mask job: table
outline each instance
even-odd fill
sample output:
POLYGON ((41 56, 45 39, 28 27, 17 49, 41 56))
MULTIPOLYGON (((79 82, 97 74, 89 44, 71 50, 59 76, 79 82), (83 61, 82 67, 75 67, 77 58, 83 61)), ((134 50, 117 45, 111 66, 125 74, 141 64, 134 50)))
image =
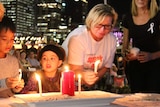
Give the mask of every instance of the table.
POLYGON ((51 93, 45 93, 47 94, 42 93, 43 97, 39 97, 39 94, 25 94, 15 95, 15 97, 5 98, 0 98, 0 107, 53 107, 51 106, 58 107, 160 107, 160 94, 147 93, 143 93, 129 94, 123 95, 115 94, 107 92, 97 91, 84 91, 83 93, 82 91, 82 96, 78 96, 78 92, 76 92, 74 97, 73 98, 69 96, 61 95, 61 93, 55 93, 57 92, 51 93), (45 96, 46 98, 48 96, 55 96, 51 98, 48 97, 48 99, 44 100, 45 96), (89 95, 90 97, 92 93, 93 98, 89 98, 89 95), (37 100, 33 100, 32 98, 37 98, 37 100), (30 98, 30 100, 27 100, 27 98, 30 98), (104 97, 100 97, 103 95, 104 95, 104 97), (97 95, 100 94, 100 96, 97 95), (88 95, 88 99, 87 97, 88 95), (84 98, 85 97, 87 98, 84 98))
POLYGON ((1 98, 0 100, 0 106, 5 107, 13 107, 11 106, 18 107, 53 107, 51 106, 60 107, 108 107, 121 107, 119 106, 114 104, 110 104, 117 98, 123 97, 120 95, 112 93, 100 91, 83 91, 79 94, 78 92, 75 92, 75 96, 71 96, 63 95, 62 94, 58 92, 48 93, 43 93, 41 98, 39 94, 22 94, 16 95, 13 97, 3 99, 5 98, 1 98))

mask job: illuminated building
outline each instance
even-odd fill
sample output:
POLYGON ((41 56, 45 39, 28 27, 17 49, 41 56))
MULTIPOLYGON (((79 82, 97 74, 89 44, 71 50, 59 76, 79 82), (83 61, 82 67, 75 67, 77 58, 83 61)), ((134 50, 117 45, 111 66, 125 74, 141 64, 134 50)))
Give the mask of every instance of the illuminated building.
POLYGON ((4 5, 5 9, 6 7, 6 12, 5 14, 11 18, 15 22, 16 26, 16 30, 17 36, 21 35, 25 36, 26 35, 31 35, 35 32, 34 27, 35 29, 35 22, 34 24, 35 20, 34 7, 33 3, 34 5, 34 0, 1 0, 1 1, 4 5))

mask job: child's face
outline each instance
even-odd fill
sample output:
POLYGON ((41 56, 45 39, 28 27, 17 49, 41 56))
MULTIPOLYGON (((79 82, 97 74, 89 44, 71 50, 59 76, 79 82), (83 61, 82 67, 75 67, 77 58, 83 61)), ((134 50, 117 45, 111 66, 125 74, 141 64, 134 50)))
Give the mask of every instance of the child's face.
POLYGON ((40 60, 43 70, 46 72, 56 72, 58 68, 62 63, 62 60, 59 60, 58 56, 56 55, 57 54, 52 51, 45 51, 42 55, 41 62, 40 60))
POLYGON ((8 53, 12 47, 14 42, 14 37, 15 37, 13 32, 9 29, 6 31, 4 28, 0 33, 0 53, 1 55, 4 54, 8 53))

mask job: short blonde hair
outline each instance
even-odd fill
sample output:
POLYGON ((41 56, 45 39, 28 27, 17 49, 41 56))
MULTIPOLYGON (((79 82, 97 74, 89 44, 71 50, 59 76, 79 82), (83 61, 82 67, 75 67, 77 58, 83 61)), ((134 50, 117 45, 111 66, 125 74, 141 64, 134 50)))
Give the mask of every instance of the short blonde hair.
POLYGON ((109 16, 113 18, 112 22, 113 26, 114 26, 118 17, 117 13, 115 11, 110 5, 102 4, 98 4, 94 6, 89 12, 86 18, 85 23, 87 27, 87 29, 88 29, 92 28, 90 27, 95 25, 98 24, 103 21, 106 16, 109 16))
MULTIPOLYGON (((159 10, 158 5, 156 0, 149 0, 148 3, 148 7, 150 15, 150 18, 152 18, 157 14, 158 10, 159 10)), ((137 16, 138 15, 137 8, 136 3, 135 5, 135 0, 132 0, 131 12, 133 16, 137 16)))

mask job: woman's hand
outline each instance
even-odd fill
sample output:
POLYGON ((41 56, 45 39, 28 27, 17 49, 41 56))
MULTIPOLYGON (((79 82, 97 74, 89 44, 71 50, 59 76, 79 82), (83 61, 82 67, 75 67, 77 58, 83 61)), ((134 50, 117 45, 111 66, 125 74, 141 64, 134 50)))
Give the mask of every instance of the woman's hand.
POLYGON ((152 53, 141 51, 137 56, 137 60, 141 62, 139 63, 144 63, 149 61, 152 60, 152 53))
POLYGON ((132 61, 137 59, 137 55, 136 57, 135 55, 131 53, 127 53, 126 56, 126 60, 131 61, 132 61))
POLYGON ((88 85, 90 86, 94 84, 95 84, 95 82, 100 78, 96 75, 98 74, 93 71, 84 71, 82 75, 83 77, 84 82, 88 85))

